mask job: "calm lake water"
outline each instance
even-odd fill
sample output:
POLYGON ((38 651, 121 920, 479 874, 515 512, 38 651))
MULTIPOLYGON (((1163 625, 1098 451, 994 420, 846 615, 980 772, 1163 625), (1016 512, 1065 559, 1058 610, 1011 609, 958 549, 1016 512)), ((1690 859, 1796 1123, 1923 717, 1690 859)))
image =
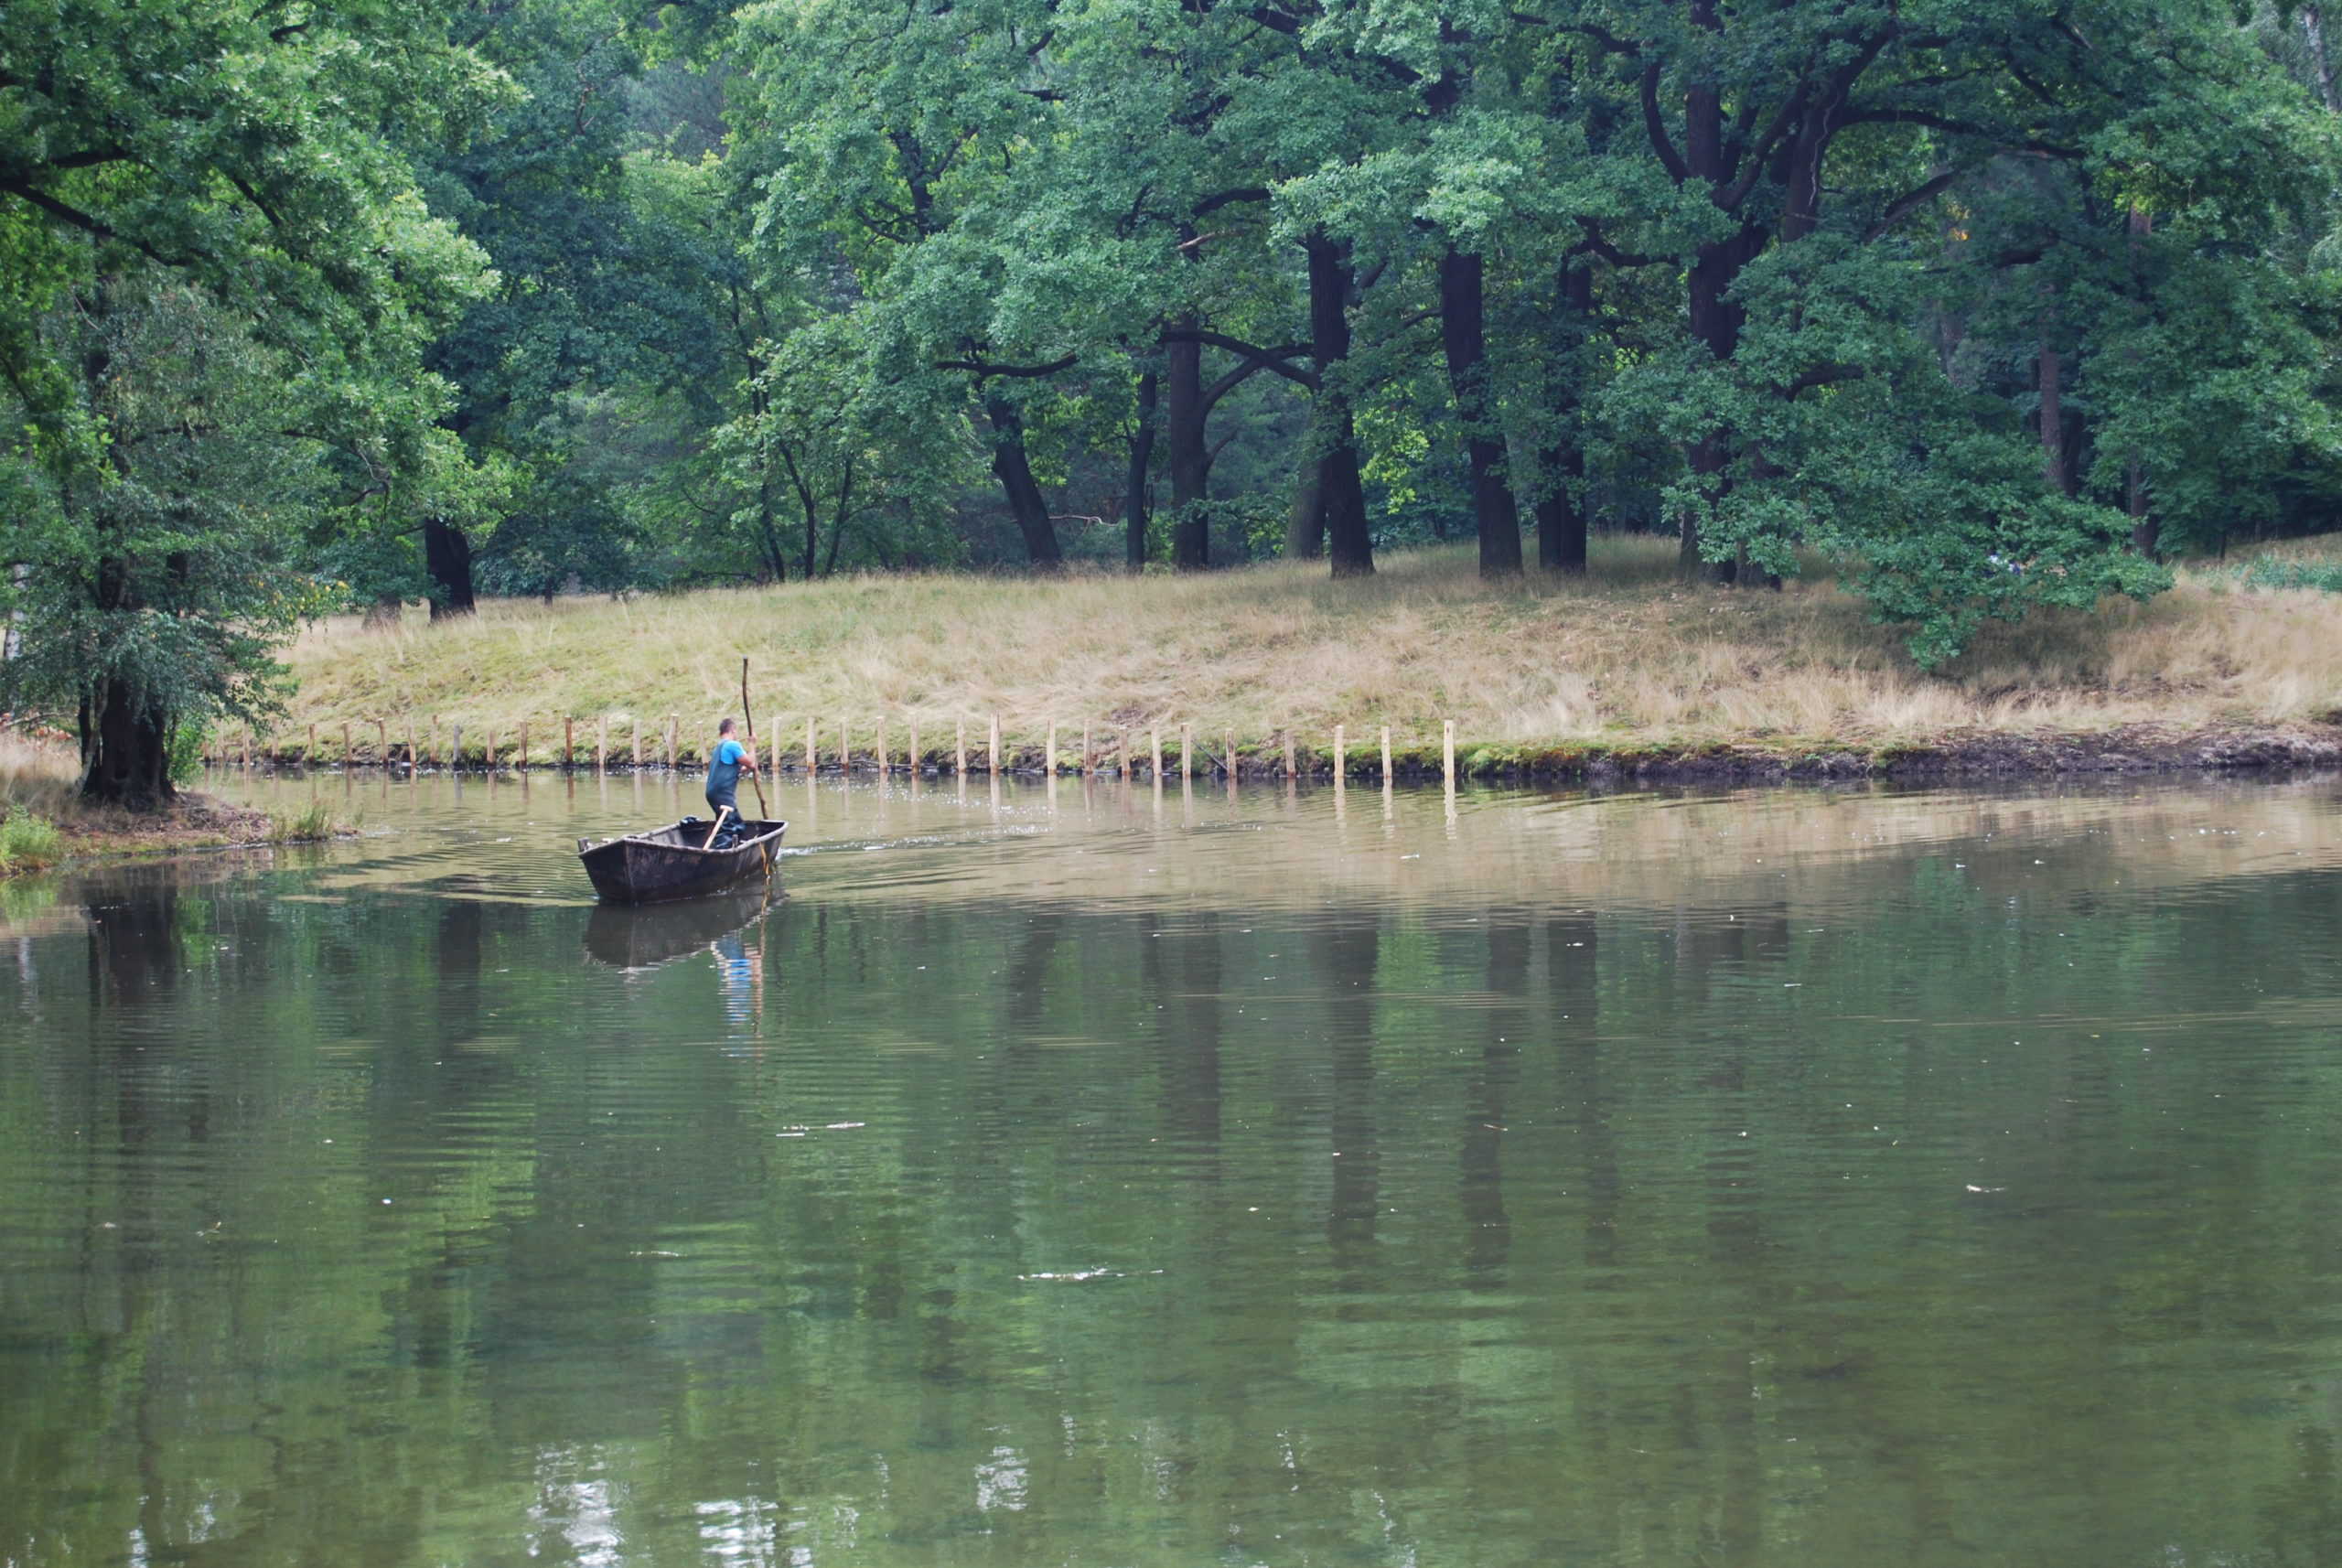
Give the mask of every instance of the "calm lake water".
POLYGON ((632 915, 590 908, 572 841, 697 811, 696 779, 296 779, 235 787, 278 810, 324 797, 367 834, 329 849, 201 857, 0 890, 0 1564, 405 1565, 463 1564, 1123 1565, 2336 1564, 2342 1543, 2342 816, 2330 783, 2007 794, 1466 795, 1137 786, 785 783, 785 895, 632 915))

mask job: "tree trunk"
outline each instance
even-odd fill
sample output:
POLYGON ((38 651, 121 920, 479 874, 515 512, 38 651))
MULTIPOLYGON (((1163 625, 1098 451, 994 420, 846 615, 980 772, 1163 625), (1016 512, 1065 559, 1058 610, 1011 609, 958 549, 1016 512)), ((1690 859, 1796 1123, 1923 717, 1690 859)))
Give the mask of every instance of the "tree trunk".
POLYGON ((1523 564, 1518 510, 1507 478, 1502 435, 1494 428, 1494 399, 1489 395, 1485 341, 1485 266, 1480 255, 1459 252, 1451 246, 1443 255, 1439 272, 1443 344, 1451 390, 1465 433, 1470 467, 1480 575, 1488 578, 1519 575, 1523 564))
POLYGON ((2150 561, 2157 559, 2159 554, 2160 521, 2153 513, 2148 491, 2138 465, 2134 462, 2131 467, 2128 486, 2129 512, 2133 519, 2132 547, 2135 553, 2150 561))
MULTIPOLYGON (((1175 516, 1173 525, 1173 564, 1178 570, 1200 570, 1209 566, 1209 477, 1210 459, 1207 437, 1207 413, 1201 373, 1202 344, 1188 337, 1173 338, 1165 344, 1167 360, 1165 392, 1165 436, 1175 516)), ((1192 312, 1172 323, 1176 330, 1191 335, 1199 326, 1192 312)))
POLYGON ((1546 491, 1536 505, 1541 569, 1552 572, 1581 575, 1587 567, 1588 523, 1579 493, 1586 468, 1579 417, 1578 375, 1583 371, 1576 352, 1592 313, 1594 274, 1590 266, 1565 264, 1559 281, 1560 320, 1556 358, 1561 361, 1564 379, 1557 390, 1553 435, 1540 456, 1541 478, 1546 491))
POLYGON ((1156 412, 1158 401, 1158 375, 1151 370, 1141 376, 1137 390, 1136 426, 1130 439, 1125 496, 1125 567, 1133 575, 1142 572, 1145 563, 1149 518, 1148 491, 1152 453, 1156 435, 1156 412))
POLYGON ((800 575, 801 581, 810 583, 815 579, 819 532, 817 502, 809 491, 800 494, 803 521, 803 540, 800 575))
MULTIPOLYGON (((1730 239, 1699 247, 1688 278, 1689 313, 1692 333, 1721 365, 1735 357, 1746 310, 1728 295, 1740 272, 1763 248, 1764 231, 1746 225, 1730 239)), ((1705 560, 1701 550, 1703 512, 1720 505, 1730 490, 1731 440, 1726 431, 1713 428, 1692 446, 1689 463, 1704 500, 1682 515, 1681 528, 1678 571, 1688 580, 1706 579, 1727 584, 1736 580, 1736 561, 1730 558, 1712 563, 1705 560)))
MULTIPOLYGON (((2133 447, 2126 461, 2126 509, 2133 521, 2132 543, 2134 553, 2149 560, 2156 559, 2159 543, 2159 521, 2152 513, 2151 489, 2141 452, 2133 447)), ((2152 233, 2152 217, 2146 209, 2133 205, 2128 214, 2128 260, 2143 301, 2146 298, 2143 254, 2143 240, 2152 233)))
POLYGON ((851 497, 854 487, 854 470, 852 461, 848 459, 842 469, 840 489, 831 522, 831 532, 822 575, 825 577, 834 576, 838 556, 851 515, 851 497))
POLYGON ((2337 93, 2337 84, 2323 30, 2322 8, 2315 4, 2301 7, 2301 18, 2322 101, 2330 113, 2342 113, 2342 93, 2337 93))
POLYGON ((1029 468, 1020 416, 1005 399, 994 395, 986 397, 985 409, 994 432, 992 470, 1002 486, 1013 517, 1023 535, 1031 566, 1039 571, 1053 572, 1062 567, 1062 555, 1043 495, 1029 468))
POLYGON ((1313 355, 1318 374, 1319 456, 1317 472, 1331 573, 1337 578, 1371 575, 1374 569, 1351 408, 1338 381, 1351 344, 1347 312, 1352 280, 1348 244, 1314 230, 1303 242, 1307 255, 1313 355))
POLYGON ((2038 348, 2039 395, 2038 434, 2044 455, 2044 480, 2057 492, 2071 496, 2072 487, 2064 458, 2061 395, 2061 357, 2051 338, 2049 318, 2045 311, 2038 348))
POLYGON ((423 524, 426 571, 438 588, 431 599, 431 618, 474 613, 476 606, 472 575, 472 552, 464 531, 437 517, 427 517, 423 524))
POLYGON ((85 771, 81 789, 86 799, 142 811, 157 809, 169 802, 175 792, 168 776, 168 726, 166 719, 139 704, 127 682, 113 678, 103 682, 85 745, 85 771))
POLYGON ((1284 554, 1295 559, 1315 559, 1323 553, 1325 542, 1325 516, 1318 456, 1316 437, 1317 411, 1313 409, 1304 440, 1305 452, 1289 512, 1284 554))

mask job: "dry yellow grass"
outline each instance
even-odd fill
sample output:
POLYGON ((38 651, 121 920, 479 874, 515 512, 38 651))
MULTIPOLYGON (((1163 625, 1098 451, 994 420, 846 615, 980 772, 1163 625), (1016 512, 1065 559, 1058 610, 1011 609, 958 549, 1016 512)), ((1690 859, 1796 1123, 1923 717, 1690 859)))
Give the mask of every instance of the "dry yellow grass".
POLYGON ((328 757, 349 720, 360 756, 371 756, 378 717, 400 745, 407 727, 465 725, 469 752, 492 725, 508 748, 523 719, 538 758, 558 750, 563 715, 577 718, 582 749, 605 716, 617 750, 639 716, 650 738, 673 713, 692 750, 737 705, 740 657, 752 660, 758 726, 782 747, 800 747, 808 716, 819 720, 827 753, 843 719, 859 751, 883 715, 897 749, 914 714, 930 749, 964 716, 973 743, 996 713, 1013 741, 1032 746, 1054 721, 1069 751, 1082 729, 1193 724, 1200 742, 1264 743, 1289 728, 1319 746, 1342 723, 1358 745, 1385 724, 1402 746, 1434 745, 1446 718, 1466 746, 1891 745, 1967 732, 2085 735, 2142 725, 2186 731, 2309 722, 2342 708, 2342 596, 2306 590, 2239 592, 2224 570, 2188 571, 2158 600, 1990 628, 1958 665, 1932 675, 1915 669, 1894 629, 1872 625, 1860 603, 1828 581, 1795 582, 1783 593, 1679 586, 1668 541, 1602 539, 1586 580, 1484 585, 1463 550, 1392 553, 1367 582, 1331 583, 1320 564, 1277 564, 1190 577, 876 577, 660 597, 495 603, 469 620, 368 629, 354 617, 309 628, 287 653, 300 690, 284 736, 297 746, 313 722, 328 757))
POLYGON ((79 759, 72 746, 10 729, 0 729, 0 816, 16 807, 54 819, 67 812, 73 805, 80 775, 79 759))

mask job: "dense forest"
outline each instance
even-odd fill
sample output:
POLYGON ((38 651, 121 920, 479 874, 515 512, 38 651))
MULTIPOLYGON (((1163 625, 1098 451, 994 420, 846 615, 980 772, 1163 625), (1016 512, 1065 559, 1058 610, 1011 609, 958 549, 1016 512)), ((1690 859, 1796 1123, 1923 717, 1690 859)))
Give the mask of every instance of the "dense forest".
POLYGON ((0 9, 0 538, 16 654, 0 667, 0 701, 78 721, 91 795, 141 804, 167 794, 173 738, 274 703, 269 650, 303 618, 334 610, 467 612, 478 596, 651 589, 919 568, 1199 570, 1280 554, 1324 557, 1335 577, 1371 573, 1378 548, 1472 538, 1486 575, 1583 571, 1589 529, 1668 532, 1688 578, 1752 587, 1826 562, 1935 663, 1991 617, 2156 592, 2174 556, 2328 524, 2342 482, 2332 357, 2342 334, 2337 84, 2319 8, 2139 0, 57 0, 0 9))

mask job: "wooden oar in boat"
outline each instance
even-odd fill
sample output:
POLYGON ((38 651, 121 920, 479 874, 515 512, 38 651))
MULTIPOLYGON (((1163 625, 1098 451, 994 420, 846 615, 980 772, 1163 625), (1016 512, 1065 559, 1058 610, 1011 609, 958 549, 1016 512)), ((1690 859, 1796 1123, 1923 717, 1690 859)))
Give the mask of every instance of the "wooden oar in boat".
POLYGON ((726 815, 732 813, 729 806, 719 807, 707 838, 701 847, 704 850, 711 849, 726 815))

